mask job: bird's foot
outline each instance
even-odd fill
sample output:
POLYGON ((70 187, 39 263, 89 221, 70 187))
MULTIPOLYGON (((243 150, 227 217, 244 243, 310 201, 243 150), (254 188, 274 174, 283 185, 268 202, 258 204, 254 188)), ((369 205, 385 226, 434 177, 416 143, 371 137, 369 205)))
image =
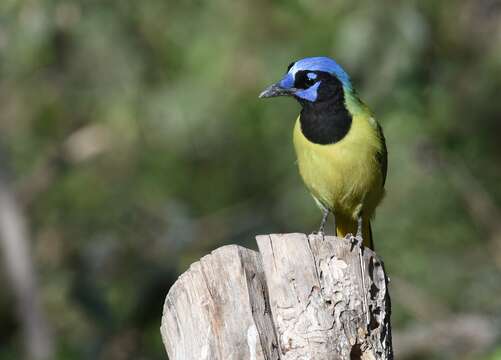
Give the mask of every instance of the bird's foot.
POLYGON ((352 250, 356 247, 360 249, 363 249, 363 239, 361 235, 362 234, 355 234, 357 235, 349 234, 345 237, 350 241, 352 247, 351 248, 352 250))
POLYGON ((313 231, 312 234, 316 236, 320 236, 322 239, 323 241, 325 238, 325 234, 323 229, 319 229, 318 231, 313 231))

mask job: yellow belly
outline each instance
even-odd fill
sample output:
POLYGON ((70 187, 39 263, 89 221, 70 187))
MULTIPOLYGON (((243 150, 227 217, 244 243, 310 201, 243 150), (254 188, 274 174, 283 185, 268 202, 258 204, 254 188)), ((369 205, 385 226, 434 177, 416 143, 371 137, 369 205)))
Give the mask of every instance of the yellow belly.
POLYGON ((293 137, 300 173, 311 194, 324 206, 332 210, 337 217, 353 220, 362 212, 364 219, 369 219, 373 214, 376 207, 384 195, 382 171, 376 155, 382 147, 374 122, 368 115, 354 116, 349 132, 343 139, 334 144, 326 145, 315 144, 306 139, 301 131, 299 117, 296 122, 293 137))

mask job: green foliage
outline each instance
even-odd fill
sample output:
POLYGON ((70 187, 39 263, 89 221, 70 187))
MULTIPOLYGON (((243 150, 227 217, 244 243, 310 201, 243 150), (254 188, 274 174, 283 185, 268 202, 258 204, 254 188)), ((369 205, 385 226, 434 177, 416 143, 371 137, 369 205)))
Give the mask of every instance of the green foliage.
MULTIPOLYGON (((368 102, 385 129, 389 153, 387 195, 374 223, 377 250, 384 259, 390 275, 427 294, 449 314, 471 312, 500 317, 501 297, 499 236, 478 215, 485 194, 493 209, 500 214, 501 110, 501 11, 489 1, 335 1, 163 1, 3 0, 0 5, 0 141, 28 216, 43 299, 56 335, 58 359, 165 359, 158 331, 163 298, 178 274, 200 257, 221 244, 237 243, 252 247, 254 234, 270 232, 310 232, 321 218, 297 174, 290 133, 299 107, 286 99, 268 103, 257 99, 259 91, 278 79, 292 60, 311 55, 328 55, 337 59, 352 76, 359 95, 368 102)), ((394 329, 409 327, 421 320, 408 303, 395 296, 394 329)), ((21 335, 14 326, 11 331, 0 330, 0 359, 17 358, 21 335)), ((0 300, 0 321, 14 324, 10 299, 0 300)), ((500 359, 499 350, 487 359, 500 359)))

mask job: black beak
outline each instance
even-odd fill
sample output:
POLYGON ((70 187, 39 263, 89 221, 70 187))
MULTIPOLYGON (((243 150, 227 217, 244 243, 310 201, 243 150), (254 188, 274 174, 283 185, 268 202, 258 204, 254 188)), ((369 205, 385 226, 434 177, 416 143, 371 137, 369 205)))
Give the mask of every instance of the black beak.
POLYGON ((281 87, 278 83, 275 83, 270 86, 260 93, 259 98, 267 98, 281 96, 289 96, 293 94, 293 89, 285 89, 281 87))

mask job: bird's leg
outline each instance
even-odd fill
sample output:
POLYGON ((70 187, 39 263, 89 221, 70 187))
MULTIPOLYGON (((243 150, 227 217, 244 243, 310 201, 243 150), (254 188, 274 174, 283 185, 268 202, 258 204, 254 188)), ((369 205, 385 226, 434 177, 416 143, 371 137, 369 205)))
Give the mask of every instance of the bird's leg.
POLYGON ((363 219, 361 213, 357 218, 357 228, 356 237, 360 239, 360 240, 362 244, 363 239, 362 235, 362 231, 363 219))
POLYGON ((321 223, 319 228, 318 233, 323 235, 324 233, 324 228, 329 214, 329 210, 327 208, 323 208, 322 210, 323 214, 321 223))

